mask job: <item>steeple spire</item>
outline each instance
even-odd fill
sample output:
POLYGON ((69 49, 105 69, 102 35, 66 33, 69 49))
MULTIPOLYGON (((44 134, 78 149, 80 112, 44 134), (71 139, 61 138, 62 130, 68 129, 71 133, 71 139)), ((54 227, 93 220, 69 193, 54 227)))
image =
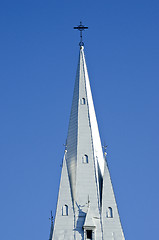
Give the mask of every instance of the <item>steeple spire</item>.
MULTIPOLYGON (((58 199, 52 240, 84 240, 88 239, 97 240, 108 240, 115 236, 115 240, 125 240, 123 233, 118 212, 111 180, 108 167, 106 163, 106 150, 104 158, 100 137, 93 101, 89 79, 84 52, 84 49, 81 35, 79 58, 75 82, 72 104, 68 130, 67 139, 67 150, 65 150, 64 155, 58 199)), ((83 30, 87 28, 81 24, 74 29, 78 29, 81 34, 83 30)))

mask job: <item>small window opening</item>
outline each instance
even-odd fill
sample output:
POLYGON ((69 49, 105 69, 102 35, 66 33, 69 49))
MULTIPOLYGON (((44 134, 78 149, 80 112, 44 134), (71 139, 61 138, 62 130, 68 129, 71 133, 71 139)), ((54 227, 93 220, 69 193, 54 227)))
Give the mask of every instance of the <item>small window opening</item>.
POLYGON ((85 155, 83 157, 83 163, 88 163, 88 157, 89 156, 85 155))
POLYGON ((108 207, 107 212, 107 218, 113 218, 113 211, 111 207, 108 207))
POLYGON ((82 98, 81 101, 81 105, 85 105, 85 98, 82 98))
POLYGON ((92 239, 92 230, 86 230, 87 239, 93 240, 92 239))
POLYGON ((65 204, 62 208, 62 216, 68 216, 68 206, 66 205, 65 204))

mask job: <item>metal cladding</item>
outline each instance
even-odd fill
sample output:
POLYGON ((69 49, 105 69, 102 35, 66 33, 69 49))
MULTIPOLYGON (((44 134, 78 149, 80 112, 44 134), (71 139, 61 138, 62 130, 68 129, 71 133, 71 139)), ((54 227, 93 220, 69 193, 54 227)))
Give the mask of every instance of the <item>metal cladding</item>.
POLYGON ((79 62, 78 64, 75 84, 71 111, 67 139, 63 163, 59 191, 56 213, 52 240, 83 240, 87 239, 98 240, 124 240, 124 237, 113 190, 109 172, 106 161, 103 154, 96 116, 92 97, 90 85, 84 53, 84 47, 80 46, 79 62))

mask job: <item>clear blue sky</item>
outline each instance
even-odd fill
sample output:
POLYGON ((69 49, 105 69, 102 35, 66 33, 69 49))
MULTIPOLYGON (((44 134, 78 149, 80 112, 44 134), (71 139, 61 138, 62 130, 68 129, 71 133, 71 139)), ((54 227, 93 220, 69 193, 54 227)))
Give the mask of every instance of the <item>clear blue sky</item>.
POLYGON ((61 169, 60 165, 62 161, 64 150, 63 144, 66 138, 79 50, 79 33, 72 28, 82 22, 90 27, 84 34, 85 53, 102 142, 106 142, 108 146, 108 161, 124 232, 127 240, 146 240, 157 239, 158 232, 159 192, 159 158, 158 154, 159 146, 159 0, 127 0, 101 1, 83 0, 79 1, 27 0, 0 0, 0 7, 0 145, 0 239, 25 240, 47 240, 49 236, 50 225, 49 218, 51 208, 55 212, 61 169))

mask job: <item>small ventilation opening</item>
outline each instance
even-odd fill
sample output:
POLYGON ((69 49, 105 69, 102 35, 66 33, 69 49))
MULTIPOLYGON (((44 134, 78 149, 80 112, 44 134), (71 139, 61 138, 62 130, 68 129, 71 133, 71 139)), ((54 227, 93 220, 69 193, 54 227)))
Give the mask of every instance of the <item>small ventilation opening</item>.
POLYGON ((88 156, 85 154, 83 157, 83 163, 88 163, 88 156))
POLYGON ((87 239, 91 239, 92 240, 92 230, 88 230, 86 231, 87 239))
POLYGON ((111 207, 108 207, 107 212, 107 218, 113 218, 113 211, 111 207))
POLYGON ((81 101, 81 105, 85 105, 85 98, 82 98, 81 101))
POLYGON ((68 216, 68 206, 66 205, 65 204, 62 208, 62 216, 68 216))

